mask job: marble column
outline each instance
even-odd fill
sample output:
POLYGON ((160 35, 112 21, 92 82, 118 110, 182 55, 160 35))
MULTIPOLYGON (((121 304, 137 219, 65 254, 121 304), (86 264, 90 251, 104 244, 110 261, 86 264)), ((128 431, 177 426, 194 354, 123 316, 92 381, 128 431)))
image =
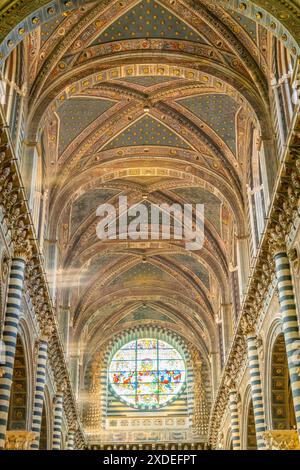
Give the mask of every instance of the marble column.
POLYGON ((70 429, 68 433, 68 439, 67 446, 67 450, 74 450, 75 446, 75 437, 76 433, 75 429, 70 429))
POLYGON ((279 300, 282 317, 284 338, 285 342, 292 393, 296 419, 298 433, 300 437, 300 348, 300 342, 299 329, 295 298, 292 281, 291 269, 288 256, 284 246, 282 246, 275 250, 274 256, 275 260, 276 274, 278 285, 279 300))
POLYGON ((59 391, 56 395, 54 401, 54 414, 53 427, 52 446, 52 450, 60 450, 61 448, 62 428, 63 406, 63 392, 59 391))
POLYGON ((256 430, 257 445, 258 449, 265 449, 265 442, 263 438, 263 434, 266 430, 265 416, 263 399, 262 386, 259 362, 259 356, 257 346, 257 337, 255 332, 251 325, 245 323, 244 328, 244 332, 247 341, 248 363, 248 368, 250 377, 251 391, 254 413, 255 428, 256 430))
POLYGON ((236 391, 237 390, 231 389, 229 393, 229 404, 231 419, 231 430, 232 436, 233 450, 241 450, 240 425, 238 407, 237 402, 238 404, 238 395, 236 391))
POLYGON ((36 381, 35 386, 33 408, 32 431, 35 432, 37 437, 31 446, 31 450, 38 450, 41 430, 42 418, 44 403, 44 392, 46 380, 46 369, 48 353, 48 342, 52 332, 52 328, 50 324, 45 327, 39 343, 38 348, 36 370, 36 381))
POLYGON ((7 429, 10 399, 13 376, 14 362, 15 358, 17 338, 23 289, 24 285, 24 276, 26 261, 26 256, 20 254, 12 259, 9 282, 5 319, 3 331, 3 341, 5 348, 5 363, 2 367, 2 375, 0 379, 0 449, 5 448, 5 438, 7 429))

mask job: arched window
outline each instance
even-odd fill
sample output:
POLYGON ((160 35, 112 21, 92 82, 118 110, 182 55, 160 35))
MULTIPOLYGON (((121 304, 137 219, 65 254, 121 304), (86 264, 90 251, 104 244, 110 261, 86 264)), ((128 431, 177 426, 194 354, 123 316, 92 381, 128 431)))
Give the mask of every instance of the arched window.
POLYGON ((116 352, 111 361, 109 369, 109 382, 113 393, 120 399, 128 405, 133 407, 146 409, 159 408, 165 405, 176 398, 184 389, 186 380, 186 369, 184 360, 180 353, 173 347, 166 342, 155 339, 138 339, 126 344, 116 352))
POLYGON ((274 89, 275 107, 277 122, 277 132, 281 146, 280 149, 284 145, 287 138, 294 111, 294 105, 292 96, 293 92, 292 87, 292 76, 295 63, 295 59, 278 39, 274 38, 273 47, 273 79, 272 84, 274 89))
POLYGON ((24 126, 25 121, 24 116, 24 103, 23 90, 25 79, 24 72, 25 74, 24 59, 25 56, 22 43, 15 48, 5 62, 2 75, 3 79, 2 83, 4 86, 4 95, 2 98, 2 103, 3 105, 7 123, 10 128, 10 134, 12 141, 15 146, 15 150, 17 157, 21 156, 22 145, 25 131, 24 126))
POLYGON ((255 254, 260 242, 261 237, 263 233, 265 225, 266 207, 265 202, 264 187, 262 177, 261 157, 260 152, 261 150, 259 133, 257 129, 253 128, 251 138, 251 159, 248 192, 250 214, 250 222, 251 224, 253 256, 255 254))

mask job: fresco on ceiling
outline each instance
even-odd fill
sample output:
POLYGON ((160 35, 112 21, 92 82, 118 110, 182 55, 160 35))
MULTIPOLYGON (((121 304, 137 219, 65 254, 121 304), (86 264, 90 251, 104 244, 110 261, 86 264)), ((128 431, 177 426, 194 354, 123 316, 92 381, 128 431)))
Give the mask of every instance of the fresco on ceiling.
MULTIPOLYGON (((144 201, 137 203, 140 204, 140 203, 147 209, 148 217, 148 234, 150 233, 152 222, 151 218, 152 204, 148 201, 142 200, 144 201)), ((130 216, 127 213, 127 221, 128 227, 130 223, 136 219, 136 215, 130 216)), ((160 221, 162 220, 160 214, 160 221)), ((172 225, 172 222, 171 223, 172 225)))
POLYGON ((208 124, 225 142, 234 154, 236 153, 236 121, 235 123, 236 116, 239 106, 231 97, 225 94, 205 94, 177 100, 178 103, 185 107, 199 118, 208 124))
POLYGON ((149 284, 156 282, 167 282, 176 283, 176 279, 161 269, 149 263, 140 263, 132 268, 116 277, 110 285, 119 285, 130 283, 138 285, 149 284))
POLYGON ((172 191, 186 201, 186 202, 194 204, 204 204, 204 218, 208 219, 216 229, 219 234, 221 233, 221 219, 220 221, 221 213, 221 202, 215 195, 204 189, 196 187, 192 188, 179 188, 172 191))
POLYGON ((53 19, 48 21, 42 25, 41 30, 41 41, 42 45, 46 42, 60 24, 61 24, 62 20, 61 18, 55 18, 53 19))
POLYGON ((152 76, 142 76, 138 77, 125 77, 121 79, 118 79, 126 82, 134 84, 143 86, 144 87, 149 87, 160 84, 168 82, 173 82, 180 79, 176 78, 178 77, 152 76))
POLYGON ((145 115, 121 133, 103 148, 107 150, 115 148, 131 146, 166 146, 183 148, 188 149, 191 147, 175 133, 163 124, 151 116, 145 115))
POLYGON ((199 262, 192 257, 188 255, 182 254, 174 254, 173 256, 172 254, 172 259, 183 267, 186 267, 198 277, 207 288, 208 290, 210 287, 210 283, 209 274, 206 268, 199 262))
POLYGON ((89 216, 94 213, 96 218, 96 210, 99 205, 104 203, 119 192, 114 190, 100 189, 96 189, 88 192, 84 194, 80 197, 73 203, 71 219, 71 233, 73 233, 84 220, 89 216))
POLYGON ((118 323, 123 323, 137 321, 149 320, 160 321, 164 322, 175 323, 172 319, 166 315, 146 305, 138 308, 133 312, 128 315, 118 323))
MULTIPOLYGON (((88 330, 91 331, 96 327, 99 321, 105 321, 105 319, 109 319, 110 318, 117 313, 118 309, 120 308, 121 302, 112 303, 104 304, 100 302, 101 305, 94 313, 89 319, 88 324, 88 330)), ((99 299, 99 288, 98 290, 95 294, 99 299)), ((101 295, 100 297, 100 301, 102 299, 101 295)))
POLYGON ((197 32, 166 8, 153 0, 143 0, 127 12, 120 17, 99 35, 92 45, 96 45, 113 41, 119 40, 153 38, 161 38, 186 40, 195 42, 206 43, 206 40, 197 32))
POLYGON ((80 277, 79 288, 79 293, 81 294, 91 282, 95 282, 94 276, 97 281, 101 279, 108 266, 115 264, 117 262, 121 262, 128 255, 117 253, 108 253, 108 254, 94 258, 90 262, 85 264, 81 271, 80 277))
POLYGON ((246 30, 246 31, 252 39, 256 42, 257 40, 257 23, 253 20, 229 8, 227 8, 227 10, 234 19, 236 21, 240 24, 242 28, 246 30))
POLYGON ((64 151, 73 140, 88 126, 106 111, 114 105, 115 101, 99 99, 85 98, 71 98, 62 104, 57 111, 57 113, 60 119, 59 146, 58 150, 60 155, 64 151))
POLYGON ((94 276, 97 272, 101 272, 105 271, 108 266, 118 261, 119 262, 128 255, 125 254, 115 253, 108 253, 104 255, 97 258, 92 259, 88 267, 88 272, 89 276, 94 276))

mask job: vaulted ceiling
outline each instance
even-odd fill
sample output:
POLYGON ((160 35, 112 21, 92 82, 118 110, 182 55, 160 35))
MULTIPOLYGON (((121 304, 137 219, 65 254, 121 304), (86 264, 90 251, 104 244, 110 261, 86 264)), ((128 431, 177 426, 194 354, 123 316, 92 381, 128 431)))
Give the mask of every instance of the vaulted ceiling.
MULTIPOLYGON (((219 348, 220 304, 233 302, 234 290, 230 268, 236 263, 233 242, 235 236, 243 236, 247 232, 245 212, 245 183, 248 155, 246 145, 251 125, 258 126, 266 139, 272 135, 268 117, 269 111, 268 82, 270 74, 269 31, 243 9, 232 9, 234 2, 145 0, 78 2, 49 21, 43 21, 26 39, 26 56, 30 73, 29 140, 41 139, 44 150, 43 156, 49 199, 49 240, 59 239, 59 284, 62 288, 58 304, 70 301, 76 341, 84 345, 87 354, 94 354, 108 338, 125 328, 142 322, 166 325, 196 344, 201 344, 208 355, 219 348), (117 206, 119 195, 127 196, 129 205, 137 203, 205 203, 205 243, 200 251, 188 252, 182 241, 120 240, 99 240, 96 234, 96 208, 105 201, 117 206)), ((294 48, 293 38, 288 34, 287 43, 294 48)))

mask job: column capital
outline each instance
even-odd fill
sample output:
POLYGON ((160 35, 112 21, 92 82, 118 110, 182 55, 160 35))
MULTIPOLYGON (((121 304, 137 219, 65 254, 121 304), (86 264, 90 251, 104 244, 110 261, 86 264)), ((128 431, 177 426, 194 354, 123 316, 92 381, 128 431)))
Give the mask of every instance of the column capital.
POLYGON ((44 342, 49 342, 51 338, 54 331, 54 327, 52 321, 49 319, 41 322, 43 323, 40 325, 40 329, 41 333, 40 340, 44 342))
POLYGON ((230 406, 234 406, 234 408, 236 408, 238 414, 241 410, 240 411, 241 398, 240 393, 235 389, 230 389, 229 392, 229 404, 230 406))
POLYGON ((13 259, 20 259, 24 261, 25 263, 30 259, 31 255, 31 251, 30 247, 20 247, 16 246, 13 252, 13 259))
POLYGON ((237 386, 235 380, 231 377, 227 377, 226 381, 225 382, 225 386, 229 394, 230 395, 237 394, 237 386))
POLYGON ((286 239, 286 235, 277 225, 274 230, 270 232, 270 237, 269 242, 270 250, 273 256, 274 257, 280 253, 285 253, 287 252, 286 239))
POLYGON ((250 314, 246 314, 241 320, 241 328, 244 336, 248 337, 247 338, 251 336, 256 336, 256 324, 255 320, 250 314))
POLYGON ((63 397, 65 392, 67 388, 67 383, 66 379, 62 379, 57 385, 57 389, 56 396, 61 396, 63 397))

